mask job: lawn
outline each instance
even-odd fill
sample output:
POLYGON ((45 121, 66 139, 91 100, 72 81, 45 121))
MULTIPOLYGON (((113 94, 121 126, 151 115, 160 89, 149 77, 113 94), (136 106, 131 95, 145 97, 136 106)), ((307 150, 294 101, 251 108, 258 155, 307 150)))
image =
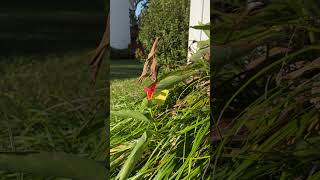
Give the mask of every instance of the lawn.
POLYGON ((111 80, 110 85, 110 109, 112 110, 131 109, 135 109, 135 104, 146 94, 143 90, 144 86, 147 83, 139 84, 137 80, 142 70, 143 64, 136 60, 130 59, 117 59, 115 60, 111 60, 110 69, 110 76, 111 80))
MULTIPOLYGON (((61 55, 54 54, 45 56, 28 56, 5 58, 0 58, 0 73, 1 77, 0 82, 0 152, 23 152, 38 151, 63 152, 99 161, 105 162, 106 158, 107 144, 105 131, 106 113, 108 102, 107 97, 108 73, 103 70, 107 68, 107 63, 104 63, 99 77, 95 86, 90 85, 89 80, 88 61, 92 54, 89 50, 81 52, 72 52, 61 55)), ((43 178, 32 175, 28 173, 13 173, 1 171, 0 176, 3 179, 15 179, 34 180, 43 178)), ((44 167, 52 162, 42 162, 44 167)), ((28 164, 33 162, 23 162, 28 169, 28 164)))

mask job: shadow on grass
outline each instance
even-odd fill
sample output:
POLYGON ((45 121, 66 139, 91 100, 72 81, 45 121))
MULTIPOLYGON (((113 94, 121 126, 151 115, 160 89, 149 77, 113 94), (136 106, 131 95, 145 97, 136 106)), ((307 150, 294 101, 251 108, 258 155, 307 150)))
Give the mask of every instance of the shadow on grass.
POLYGON ((110 71, 110 79, 113 80, 117 79, 121 79, 138 78, 142 70, 142 66, 143 66, 138 60, 130 59, 113 59, 111 60, 110 71))

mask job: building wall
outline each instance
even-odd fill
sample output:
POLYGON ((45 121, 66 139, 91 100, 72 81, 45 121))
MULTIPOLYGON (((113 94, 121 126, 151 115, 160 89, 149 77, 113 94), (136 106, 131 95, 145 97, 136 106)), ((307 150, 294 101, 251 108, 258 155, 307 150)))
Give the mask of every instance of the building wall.
MULTIPOLYGON (((210 22, 210 0, 191 0, 190 5, 190 20, 189 24, 190 26, 194 26, 199 25, 199 22, 205 24, 210 22)), ((203 31, 194 29, 190 27, 189 30, 189 34, 188 45, 189 49, 188 53, 188 57, 190 57, 193 51, 194 52, 197 48, 197 44, 195 43, 191 43, 194 41, 198 41, 207 40, 208 38, 204 32, 203 31)))
POLYGON ((130 25, 129 12, 130 4, 129 0, 111 0, 110 3, 110 45, 112 48, 121 49, 126 49, 130 43, 130 25))

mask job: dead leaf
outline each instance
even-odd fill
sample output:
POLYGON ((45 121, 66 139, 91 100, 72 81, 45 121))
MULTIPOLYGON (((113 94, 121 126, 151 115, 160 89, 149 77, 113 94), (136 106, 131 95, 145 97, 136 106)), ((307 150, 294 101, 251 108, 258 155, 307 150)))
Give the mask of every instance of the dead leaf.
MULTIPOLYGON (((261 57, 260 57, 252 61, 247 65, 246 66, 246 70, 251 70, 255 68, 259 65, 263 63, 266 59, 267 61, 267 57, 263 56, 261 57)), ((276 47, 269 50, 269 57, 270 57, 280 54, 286 53, 291 51, 291 49, 287 48, 276 47)))
POLYGON ((202 87, 206 86, 210 84, 210 80, 209 80, 202 82, 200 85, 200 87, 202 87))
POLYGON ((283 78, 285 79, 291 79, 291 80, 296 78, 302 75, 307 71, 308 71, 316 69, 320 69, 320 57, 311 62, 306 64, 304 67, 300 68, 297 70, 290 73, 283 78))
POLYGON ((148 55, 147 60, 151 60, 149 59, 154 56, 156 51, 157 46, 159 38, 157 36, 156 38, 151 49, 150 53, 148 55))
POLYGON ((294 179, 295 180, 302 180, 304 179, 300 176, 294 179))
POLYGON ((109 46, 110 32, 110 14, 108 14, 106 26, 105 33, 104 31, 103 37, 93 57, 90 61, 89 63, 91 70, 92 82, 95 83, 97 76, 99 70, 105 53, 109 46))
POLYGON ((156 70, 157 64, 157 60, 154 56, 153 61, 150 67, 151 77, 150 77, 152 81, 156 81, 157 77, 157 68, 156 70))
POLYGON ((139 82, 140 83, 141 83, 147 74, 149 62, 149 60, 146 60, 144 64, 143 71, 138 80, 139 82))
POLYGON ((205 61, 210 61, 210 52, 208 52, 203 55, 203 59, 207 60, 205 61))
POLYGON ((157 61, 154 56, 156 51, 157 46, 159 38, 157 36, 156 38, 151 49, 150 53, 149 53, 147 58, 144 64, 143 71, 138 79, 139 84, 140 83, 144 80, 147 75, 149 66, 149 63, 152 57, 153 57, 153 61, 150 67, 150 72, 152 82, 153 81, 157 80, 156 79, 157 74, 156 69, 157 65, 157 61))
MULTIPOLYGON (((219 123, 218 127, 217 125, 212 129, 211 130, 210 139, 211 137, 212 142, 216 142, 222 140, 222 138, 228 135, 229 129, 230 131, 230 126, 234 118, 223 118, 223 120, 219 123)), ((246 130, 245 128, 241 128, 238 132, 238 133, 233 136, 232 137, 232 142, 237 142, 241 141, 246 138, 248 137, 246 135, 245 137, 246 130)))

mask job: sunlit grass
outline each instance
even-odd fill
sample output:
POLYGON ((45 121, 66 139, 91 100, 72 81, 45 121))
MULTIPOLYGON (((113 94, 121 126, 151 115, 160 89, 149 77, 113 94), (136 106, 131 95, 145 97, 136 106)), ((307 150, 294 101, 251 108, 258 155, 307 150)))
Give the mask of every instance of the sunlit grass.
POLYGON ((142 70, 142 64, 136 60, 130 59, 128 60, 111 60, 110 69, 111 78, 110 85, 110 110, 116 110, 129 109, 133 110, 137 108, 136 103, 140 101, 145 95, 144 88, 148 85, 149 81, 144 82, 140 84, 138 81, 138 78, 142 70))
POLYGON ((110 88, 111 93, 110 106, 111 110, 131 109, 135 109, 136 108, 135 103, 138 102, 145 93, 143 90, 143 85, 138 84, 137 79, 138 78, 129 78, 131 79, 116 80, 112 80, 110 84, 111 84, 111 90, 110 88))

